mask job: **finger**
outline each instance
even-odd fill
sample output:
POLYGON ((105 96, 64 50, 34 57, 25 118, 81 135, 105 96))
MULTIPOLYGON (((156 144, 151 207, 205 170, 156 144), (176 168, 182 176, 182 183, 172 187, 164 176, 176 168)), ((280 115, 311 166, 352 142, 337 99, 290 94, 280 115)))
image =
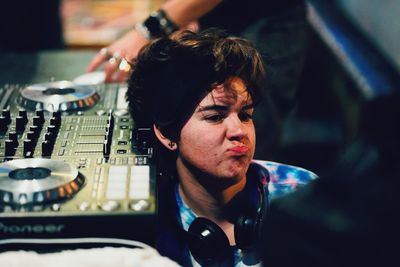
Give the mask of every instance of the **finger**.
POLYGON ((127 81, 129 77, 129 73, 122 71, 118 70, 120 71, 115 72, 112 78, 113 80, 113 82, 122 83, 120 82, 125 82, 127 81))
MULTIPOLYGON (((126 60, 127 59, 122 59, 119 64, 117 68, 114 70, 113 68, 112 70, 110 66, 107 66, 107 71, 110 71, 110 75, 106 78, 106 82, 111 83, 117 83, 126 82, 131 72, 131 63, 126 60)), ((113 66, 117 65, 118 60, 114 59, 110 59, 109 64, 113 66)))
POLYGON ((87 67, 86 71, 89 72, 91 72, 95 70, 107 60, 111 57, 107 48, 102 48, 94 57, 90 62, 87 67))
POLYGON ((105 77, 105 82, 108 83, 114 82, 114 76, 116 72, 118 69, 118 65, 120 62, 117 58, 113 57, 109 59, 107 63, 104 67, 105 77))
POLYGON ((131 72, 132 65, 129 61, 124 58, 123 58, 120 63, 118 67, 118 71, 116 72, 115 79, 118 82, 126 82, 131 72))

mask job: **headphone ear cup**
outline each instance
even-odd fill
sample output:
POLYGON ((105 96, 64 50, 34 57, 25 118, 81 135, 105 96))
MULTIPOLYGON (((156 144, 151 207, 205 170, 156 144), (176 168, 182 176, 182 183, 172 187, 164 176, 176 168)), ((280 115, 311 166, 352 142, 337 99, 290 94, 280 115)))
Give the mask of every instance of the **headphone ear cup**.
POLYGON ((234 231, 235 238, 236 244, 240 249, 244 249, 249 248, 255 245, 259 242, 261 234, 263 219, 266 215, 268 207, 268 188, 265 188, 263 183, 259 182, 258 185, 259 199, 259 203, 257 209, 252 212, 247 211, 244 215, 238 217, 235 224, 234 231))
POLYGON ((208 219, 202 217, 198 217, 193 221, 189 227, 187 234, 187 240, 190 252, 191 252, 194 258, 207 259, 205 260, 212 261, 222 258, 226 258, 230 252, 230 247, 228 238, 220 227, 212 221, 208 219))
POLYGON ((242 216, 237 219, 234 229, 234 232, 236 244, 240 249, 244 249, 250 247, 258 242, 259 236, 259 234, 258 229, 259 231, 258 215, 254 216, 242 216))

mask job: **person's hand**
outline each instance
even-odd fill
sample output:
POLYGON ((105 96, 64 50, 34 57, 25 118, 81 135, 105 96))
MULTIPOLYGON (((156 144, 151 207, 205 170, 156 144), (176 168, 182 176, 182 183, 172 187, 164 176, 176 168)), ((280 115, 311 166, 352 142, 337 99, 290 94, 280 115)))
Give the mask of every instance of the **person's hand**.
POLYGON ((136 57, 139 51, 143 46, 149 42, 142 34, 133 29, 127 33, 122 37, 107 47, 103 48, 96 54, 87 67, 87 72, 91 72, 97 69, 104 64, 105 80, 106 83, 115 82, 122 82, 126 81, 130 72, 130 66, 129 62, 136 57))

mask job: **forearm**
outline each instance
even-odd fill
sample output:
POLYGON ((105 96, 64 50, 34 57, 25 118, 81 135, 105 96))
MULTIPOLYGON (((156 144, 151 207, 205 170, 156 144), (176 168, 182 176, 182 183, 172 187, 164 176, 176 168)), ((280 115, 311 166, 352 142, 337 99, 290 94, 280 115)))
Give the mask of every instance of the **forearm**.
POLYGON ((197 20, 210 11, 224 0, 169 0, 164 3, 161 7, 167 15, 174 23, 180 27, 184 27, 189 23, 197 20))

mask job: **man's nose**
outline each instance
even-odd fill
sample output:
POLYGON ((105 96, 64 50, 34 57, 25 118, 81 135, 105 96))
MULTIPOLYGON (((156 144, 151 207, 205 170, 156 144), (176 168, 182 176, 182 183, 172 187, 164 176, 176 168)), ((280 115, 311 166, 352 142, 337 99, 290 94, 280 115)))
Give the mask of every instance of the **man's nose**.
POLYGON ((239 139, 243 138, 246 134, 246 130, 244 125, 242 121, 240 119, 236 113, 235 115, 229 116, 227 120, 225 120, 227 127, 227 129, 226 134, 228 139, 239 139))

